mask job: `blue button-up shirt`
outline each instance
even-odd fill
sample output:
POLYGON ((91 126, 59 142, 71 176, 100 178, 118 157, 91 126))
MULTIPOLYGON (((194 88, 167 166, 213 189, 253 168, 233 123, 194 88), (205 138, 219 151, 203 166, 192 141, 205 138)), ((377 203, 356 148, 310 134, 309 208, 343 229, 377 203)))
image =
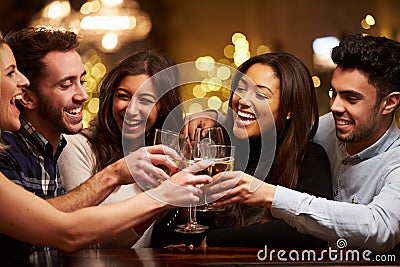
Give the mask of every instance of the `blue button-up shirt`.
POLYGON ((272 213, 275 217, 283 219, 301 232, 313 235, 333 242, 340 238, 346 238, 349 247, 362 248, 367 248, 377 252, 389 250, 400 242, 400 132, 394 120, 388 130, 376 143, 357 154, 351 156, 347 154, 344 144, 337 139, 333 117, 330 113, 320 117, 320 126, 314 141, 320 144, 325 148, 330 161, 335 201, 330 201, 294 191, 283 187, 277 187, 274 200, 272 204, 272 213))
POLYGON ((53 157, 53 147, 41 134, 37 132, 31 124, 21 115, 21 127, 17 132, 2 131, 1 135, 4 144, 10 146, 6 150, 0 153, 0 170, 4 175, 15 183, 23 187, 27 190, 32 192, 42 198, 48 198, 60 195, 64 192, 62 187, 57 164, 57 160, 62 150, 66 144, 65 138, 61 136, 59 145, 55 154, 53 157))

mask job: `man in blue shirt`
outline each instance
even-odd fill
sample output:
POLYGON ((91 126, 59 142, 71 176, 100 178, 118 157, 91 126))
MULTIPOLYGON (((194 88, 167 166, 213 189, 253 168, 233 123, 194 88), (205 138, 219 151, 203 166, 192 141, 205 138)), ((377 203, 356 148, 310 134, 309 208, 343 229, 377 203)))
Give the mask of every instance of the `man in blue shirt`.
MULTIPOLYGON (((400 131, 393 116, 400 102, 400 43, 383 37, 349 35, 332 52, 332 59, 337 64, 331 80, 331 99, 330 103, 331 113, 321 116, 319 129, 314 140, 325 148, 330 161, 334 194, 334 200, 329 200, 298 192, 284 187, 267 184, 241 172, 236 172, 232 175, 241 180, 236 185, 217 205, 221 205, 234 202, 241 202, 249 205, 269 207, 274 217, 282 219, 300 232, 333 242, 345 239, 347 248, 364 248, 379 252, 390 250, 400 242, 400 131), (256 188, 252 182, 259 183, 256 188)), ((268 237, 264 238, 268 246, 268 237)), ((215 179, 220 178, 220 173, 215 179)))

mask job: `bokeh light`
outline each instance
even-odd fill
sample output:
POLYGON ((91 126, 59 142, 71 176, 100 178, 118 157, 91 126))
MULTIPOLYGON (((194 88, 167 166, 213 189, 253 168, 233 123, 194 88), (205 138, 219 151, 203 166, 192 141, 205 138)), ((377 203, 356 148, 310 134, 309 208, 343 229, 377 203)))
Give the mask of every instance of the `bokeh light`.
POLYGON ((196 113, 203 111, 203 108, 201 104, 197 103, 193 103, 189 106, 188 115, 196 113))
POLYGON ((216 109, 216 110, 220 108, 222 104, 221 99, 217 96, 211 96, 208 100, 207 104, 210 109, 216 109))
POLYGON ((313 83, 315 88, 317 88, 321 86, 321 81, 319 77, 315 75, 313 76, 312 77, 313 83))

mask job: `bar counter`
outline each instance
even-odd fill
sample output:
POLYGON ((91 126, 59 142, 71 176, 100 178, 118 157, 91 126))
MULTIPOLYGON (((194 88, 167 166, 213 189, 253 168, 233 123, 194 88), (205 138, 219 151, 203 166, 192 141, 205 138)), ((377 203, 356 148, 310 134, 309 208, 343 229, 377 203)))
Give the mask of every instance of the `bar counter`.
POLYGON ((215 247, 211 248, 196 248, 192 249, 184 248, 161 248, 157 249, 153 248, 127 249, 94 249, 80 250, 71 253, 60 251, 37 252, 30 257, 31 266, 50 267, 90 267, 94 266, 99 267, 108 267, 143 266, 147 267, 176 266, 263 266, 268 265, 291 266, 301 265, 330 266, 365 266, 388 265, 400 265, 400 253, 380 255, 379 262, 376 254, 367 254, 368 258, 360 252, 356 255, 353 250, 348 253, 339 250, 329 256, 328 253, 323 253, 323 260, 321 256, 321 251, 310 253, 310 251, 290 251, 249 248, 229 248, 215 247))

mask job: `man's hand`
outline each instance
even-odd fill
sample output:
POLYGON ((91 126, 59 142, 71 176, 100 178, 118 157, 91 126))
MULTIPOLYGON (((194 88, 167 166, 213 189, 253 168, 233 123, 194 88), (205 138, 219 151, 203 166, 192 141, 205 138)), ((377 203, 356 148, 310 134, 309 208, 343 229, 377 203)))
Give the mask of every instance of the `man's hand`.
POLYGON ((234 171, 230 172, 223 172, 218 174, 213 177, 213 181, 209 186, 207 193, 209 196, 206 200, 210 202, 218 200, 212 204, 218 207, 219 206, 235 203, 237 202, 246 204, 252 206, 261 206, 270 208, 275 192, 275 186, 266 183, 256 178, 241 171, 234 171))

